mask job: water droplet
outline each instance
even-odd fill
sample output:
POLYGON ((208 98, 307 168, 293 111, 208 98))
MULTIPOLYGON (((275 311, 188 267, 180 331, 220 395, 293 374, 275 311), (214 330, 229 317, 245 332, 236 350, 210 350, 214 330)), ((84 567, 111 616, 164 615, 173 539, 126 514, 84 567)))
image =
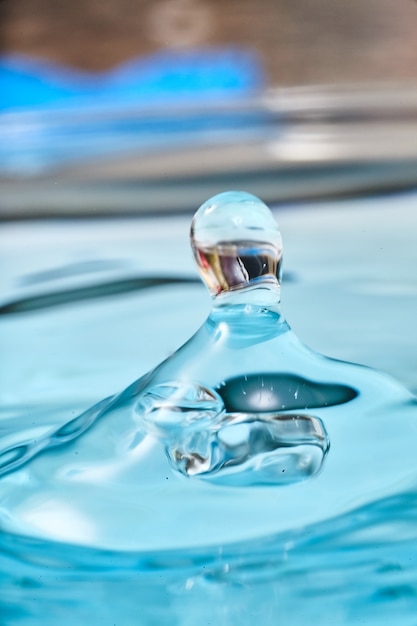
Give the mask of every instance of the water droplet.
POLYGON ((198 267, 205 283, 213 296, 258 285, 278 291, 281 277, 282 241, 278 226, 267 206, 256 197, 244 192, 227 192, 214 197, 201 206, 194 217, 191 227, 191 244, 198 267))

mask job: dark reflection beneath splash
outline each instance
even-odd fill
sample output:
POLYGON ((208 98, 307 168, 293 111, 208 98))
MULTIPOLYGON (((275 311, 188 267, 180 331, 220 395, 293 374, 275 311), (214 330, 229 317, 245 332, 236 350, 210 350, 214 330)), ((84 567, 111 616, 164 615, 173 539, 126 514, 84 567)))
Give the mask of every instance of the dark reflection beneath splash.
POLYGON ((273 411, 308 409, 337 405, 347 403, 358 396, 358 391, 346 385, 315 382, 289 373, 256 373, 232 378, 217 387, 217 391, 223 400, 227 412, 252 412, 259 413, 273 411))

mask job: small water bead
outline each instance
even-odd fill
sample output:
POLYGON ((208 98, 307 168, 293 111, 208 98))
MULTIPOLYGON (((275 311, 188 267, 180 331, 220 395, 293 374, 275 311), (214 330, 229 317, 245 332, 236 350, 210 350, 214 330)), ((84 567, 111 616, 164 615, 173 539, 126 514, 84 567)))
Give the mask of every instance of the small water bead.
POLYGON ((179 430, 180 434, 185 428, 188 432, 194 428, 211 428, 220 418, 224 410, 224 404, 218 393, 214 390, 190 383, 180 384, 176 382, 160 384, 147 390, 140 396, 135 408, 140 423, 149 432, 161 437, 171 438, 179 430))
POLYGON ((227 192, 214 197, 202 205, 195 215, 191 227, 191 244, 197 264, 203 279, 213 296, 259 284, 270 284, 279 288, 281 278, 282 242, 280 231, 268 207, 256 197, 244 192, 227 192))

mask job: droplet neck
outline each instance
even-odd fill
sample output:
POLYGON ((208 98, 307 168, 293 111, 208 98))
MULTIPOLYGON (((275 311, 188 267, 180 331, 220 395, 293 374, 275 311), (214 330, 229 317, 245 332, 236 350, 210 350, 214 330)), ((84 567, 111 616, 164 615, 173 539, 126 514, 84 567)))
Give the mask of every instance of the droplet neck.
POLYGON ((248 285, 235 290, 224 291, 213 296, 213 303, 212 308, 219 313, 227 309, 238 309, 249 315, 256 315, 266 309, 281 316, 280 297, 281 288, 278 281, 273 279, 263 278, 248 285))
POLYGON ((248 303, 248 297, 241 304, 234 298, 230 301, 229 294, 214 298, 214 305, 207 320, 206 325, 210 333, 219 341, 234 348, 245 347, 273 339, 288 332, 290 328, 281 313, 279 304, 271 304, 256 302, 248 303))

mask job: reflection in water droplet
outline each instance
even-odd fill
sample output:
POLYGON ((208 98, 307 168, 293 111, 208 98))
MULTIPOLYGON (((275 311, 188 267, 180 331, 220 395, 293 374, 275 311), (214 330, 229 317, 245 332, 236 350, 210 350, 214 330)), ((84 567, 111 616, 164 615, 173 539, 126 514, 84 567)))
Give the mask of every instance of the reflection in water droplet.
POLYGON ((213 294, 235 290, 262 282, 276 283, 280 275, 281 261, 279 250, 275 247, 267 243, 262 243, 251 240, 250 241, 224 242, 220 242, 215 246, 207 246, 201 245, 195 248, 195 255, 202 277, 213 294))

